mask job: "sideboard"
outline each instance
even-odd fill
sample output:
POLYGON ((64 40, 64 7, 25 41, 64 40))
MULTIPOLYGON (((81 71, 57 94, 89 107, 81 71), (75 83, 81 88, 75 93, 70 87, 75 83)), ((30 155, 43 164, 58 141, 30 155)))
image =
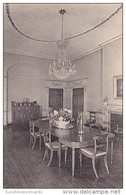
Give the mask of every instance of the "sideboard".
POLYGON ((11 103, 12 111, 12 121, 13 125, 24 126, 24 125, 28 127, 29 121, 30 120, 35 120, 39 118, 40 112, 40 107, 37 103, 36 101, 32 102, 16 102, 12 101, 11 103))

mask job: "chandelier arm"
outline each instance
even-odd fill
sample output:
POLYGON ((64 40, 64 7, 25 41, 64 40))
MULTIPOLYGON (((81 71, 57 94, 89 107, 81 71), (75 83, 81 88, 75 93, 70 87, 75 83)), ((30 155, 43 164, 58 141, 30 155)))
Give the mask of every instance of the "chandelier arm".
MULTIPOLYGON (((109 20, 115 15, 122 9, 123 5, 121 5, 116 11, 103 21, 94 27, 86 31, 70 37, 64 39, 64 40, 68 40, 82 36, 94 30, 99 27, 105 23, 109 20)), ((22 35, 25 36, 25 37, 35 41, 45 42, 49 43, 47 42, 54 42, 54 43, 60 40, 43 40, 34 38, 27 35, 19 30, 14 23, 10 15, 9 6, 8 2, 7 4, 6 2, 6 10, 8 18, 10 22, 15 29, 16 30, 22 35)))

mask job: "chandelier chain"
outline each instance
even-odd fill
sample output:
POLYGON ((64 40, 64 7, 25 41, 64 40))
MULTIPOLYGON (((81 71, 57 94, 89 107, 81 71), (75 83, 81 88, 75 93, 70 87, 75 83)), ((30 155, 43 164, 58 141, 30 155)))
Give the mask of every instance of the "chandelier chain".
MULTIPOLYGON (((116 11, 103 21, 97 25, 90 29, 81 33, 75 35, 64 39, 64 40, 68 40, 82 36, 94 30, 102 25, 108 21, 122 9, 123 5, 121 5, 116 11)), ((15 29, 16 30, 22 35, 25 36, 25 37, 35 41, 46 42, 44 43, 52 42, 56 42, 60 40, 43 40, 31 37, 20 31, 16 25, 14 23, 10 15, 9 6, 8 2, 7 4, 6 2, 6 10, 8 18, 10 22, 15 29)))
POLYGON ((62 17, 62 29, 61 36, 61 40, 63 40, 64 39, 63 34, 63 29, 64 31, 63 26, 63 14, 62 17))

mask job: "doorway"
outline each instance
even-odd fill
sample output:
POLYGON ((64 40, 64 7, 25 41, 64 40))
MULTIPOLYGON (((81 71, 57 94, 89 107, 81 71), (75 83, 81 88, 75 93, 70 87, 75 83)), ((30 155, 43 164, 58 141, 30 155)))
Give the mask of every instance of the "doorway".
POLYGON ((63 89, 61 89, 49 88, 49 107, 54 108, 52 109, 59 110, 61 108, 63 108, 63 89))
POLYGON ((74 89, 73 90, 73 117, 76 121, 78 115, 78 111, 79 112, 84 110, 84 88, 76 88, 74 89))

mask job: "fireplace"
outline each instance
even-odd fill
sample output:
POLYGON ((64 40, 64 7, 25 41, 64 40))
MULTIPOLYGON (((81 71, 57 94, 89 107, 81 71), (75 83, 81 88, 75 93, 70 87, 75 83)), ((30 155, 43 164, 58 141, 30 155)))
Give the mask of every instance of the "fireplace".
POLYGON ((123 127, 123 115, 120 113, 111 112, 110 117, 110 122, 111 132, 114 133, 114 132, 119 133, 119 132, 122 133, 123 127))

